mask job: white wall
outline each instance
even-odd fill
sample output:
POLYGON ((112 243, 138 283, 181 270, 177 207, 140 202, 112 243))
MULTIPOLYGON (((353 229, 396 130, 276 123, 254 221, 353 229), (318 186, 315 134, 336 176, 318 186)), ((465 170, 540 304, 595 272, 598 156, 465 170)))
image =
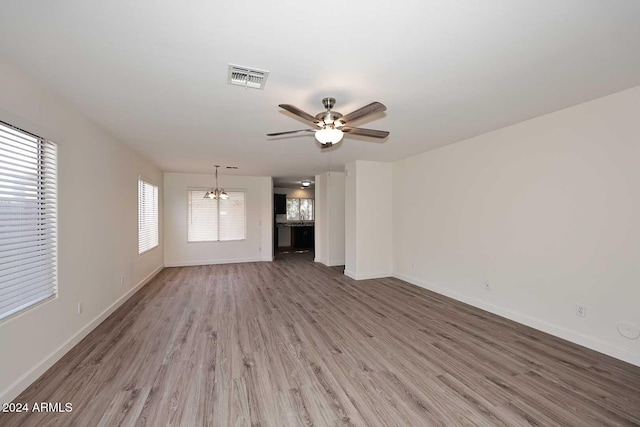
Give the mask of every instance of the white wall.
POLYGON ((640 366, 640 340, 625 339, 617 331, 617 323, 625 321, 640 325, 640 119, 640 86, 632 89, 531 120, 397 162, 394 166, 394 263, 397 276, 444 294, 633 363, 640 366), (576 317, 576 303, 587 305, 587 317, 576 317), (489 280, 491 291, 485 291, 482 283, 489 280))
POLYGON ((343 172, 329 172, 327 175, 328 182, 327 201, 327 216, 328 220, 327 235, 327 240, 328 244, 327 251, 327 266, 337 266, 344 265, 345 261, 345 176, 343 172))
POLYGON ((326 173, 315 176, 315 213, 314 242, 315 246, 314 251, 314 261, 327 265, 328 253, 328 230, 327 188, 328 177, 326 173))
POLYGON ((346 197, 347 201, 345 216, 346 233, 347 239, 345 261, 345 274, 357 280, 392 276, 393 272, 392 239, 392 163, 365 161, 356 161, 345 165, 346 181, 346 197))
POLYGON ((356 205, 357 187, 356 182, 357 162, 352 162, 345 165, 345 269, 344 274, 355 279, 356 262, 357 252, 356 238, 357 236, 356 205))
POLYGON ((215 180, 214 175, 209 174, 164 173, 165 221, 164 225, 165 243, 164 262, 166 266, 179 266, 261 261, 272 261, 273 253, 273 190, 271 177, 257 177, 225 175, 219 177, 220 184, 227 190, 246 190, 246 223, 247 239, 243 241, 215 242, 187 242, 187 190, 192 189, 210 189, 215 180))
MULTIPOLYGON (((301 188, 293 189, 295 188, 290 188, 274 187, 273 192, 276 194, 286 194, 287 198, 306 198, 315 199, 315 190, 310 188, 303 189, 301 188)), ((285 227, 277 227, 278 237, 278 247, 291 247, 291 227, 285 227)), ((276 222, 287 222, 286 214, 278 214, 276 217, 276 222)), ((315 205, 314 210, 315 212, 315 205)))
POLYGON ((286 194, 288 198, 311 198, 311 199, 315 198, 315 192, 313 188, 304 188, 306 189, 298 188, 293 188, 273 187, 273 194, 286 194))
MULTIPOLYGON (((143 283, 162 268, 163 239, 160 227, 160 246, 141 256, 137 252, 137 175, 142 175, 159 186, 162 195, 162 175, 158 169, 85 118, 73 108, 19 71, 0 62, 0 119, 58 143, 58 297, 0 322, 0 401, 9 401, 20 393, 131 295, 143 283), (83 302, 84 312, 79 315, 76 308, 79 301, 83 302), (123 286, 120 281, 122 274, 126 278, 123 286)), ((162 209, 159 217, 162 224, 162 209)))
POLYGON ((345 237, 344 233, 345 209, 345 177, 343 172, 327 172, 316 176, 316 193, 315 208, 316 212, 315 233, 315 261, 330 266, 337 266, 344 265, 345 259, 345 237))

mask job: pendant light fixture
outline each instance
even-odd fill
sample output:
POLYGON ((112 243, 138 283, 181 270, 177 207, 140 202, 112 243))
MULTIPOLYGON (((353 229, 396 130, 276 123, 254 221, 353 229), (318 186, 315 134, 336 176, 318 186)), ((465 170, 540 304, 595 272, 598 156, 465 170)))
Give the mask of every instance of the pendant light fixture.
POLYGON ((215 165, 215 188, 212 188, 211 191, 207 191, 204 198, 213 199, 220 199, 225 200, 229 198, 228 194, 224 190, 223 188, 219 188, 218 181, 218 171, 219 165, 215 165))

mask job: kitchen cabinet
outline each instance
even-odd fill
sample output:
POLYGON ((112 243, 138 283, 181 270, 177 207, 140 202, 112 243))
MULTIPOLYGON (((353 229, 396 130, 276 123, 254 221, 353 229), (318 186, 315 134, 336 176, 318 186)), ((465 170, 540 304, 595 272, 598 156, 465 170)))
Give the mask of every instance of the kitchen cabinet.
POLYGON ((276 215, 281 214, 285 214, 287 213, 286 206, 286 194, 274 194, 274 211, 276 215))
POLYGON ((296 249, 314 249, 314 226, 297 226, 295 227, 291 227, 292 237, 292 247, 296 249))

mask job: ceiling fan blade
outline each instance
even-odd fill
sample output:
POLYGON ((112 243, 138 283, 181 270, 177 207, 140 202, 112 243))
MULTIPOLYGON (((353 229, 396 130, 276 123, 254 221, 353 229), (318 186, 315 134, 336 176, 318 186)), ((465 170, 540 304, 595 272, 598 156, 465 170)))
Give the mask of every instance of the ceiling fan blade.
POLYGON ((270 137, 277 136, 290 134, 301 133, 315 133, 316 131, 317 130, 309 129, 303 129, 303 130, 283 131, 285 132, 271 133, 266 135, 270 137))
POLYGON ((386 106, 379 102, 374 102, 367 105, 344 116, 339 119, 342 122, 346 124, 352 121, 357 120, 367 115, 377 112, 386 111, 386 106))
POLYGON ((319 123, 319 120, 317 118, 306 112, 293 105, 287 104, 281 104, 278 106, 310 122, 315 123, 319 123))
POLYGON ((386 131, 376 130, 361 128, 344 126, 340 128, 343 132, 348 133, 354 135, 358 135, 376 138, 386 138, 390 133, 386 131))

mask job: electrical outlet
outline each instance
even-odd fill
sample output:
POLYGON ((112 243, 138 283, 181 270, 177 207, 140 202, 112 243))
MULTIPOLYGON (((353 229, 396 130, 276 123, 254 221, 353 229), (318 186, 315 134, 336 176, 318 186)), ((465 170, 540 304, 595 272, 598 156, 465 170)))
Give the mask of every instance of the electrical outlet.
POLYGON ((258 250, 260 253, 262 249, 261 247, 261 245, 258 249, 258 250))
POLYGON ((491 287, 490 282, 485 280, 485 281, 482 282, 483 287, 485 291, 491 291, 491 287))
POLYGON ((79 303, 78 301, 77 310, 78 314, 82 314, 84 309, 83 307, 83 303, 81 300, 79 303))
POLYGON ((125 276, 123 275, 122 274, 120 282, 121 286, 124 286, 125 282, 125 276))
POLYGON ((413 262, 411 262, 411 269, 414 269, 415 267, 415 263, 413 262))
POLYGON ((586 317, 586 306, 581 304, 576 304, 576 315, 582 317, 586 317))

